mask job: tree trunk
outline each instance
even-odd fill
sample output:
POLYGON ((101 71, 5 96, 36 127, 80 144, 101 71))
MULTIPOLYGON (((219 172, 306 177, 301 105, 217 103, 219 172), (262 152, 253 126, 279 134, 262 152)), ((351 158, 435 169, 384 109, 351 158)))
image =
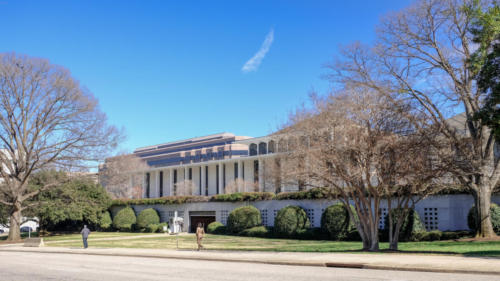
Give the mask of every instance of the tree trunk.
POLYGON ((17 241, 21 240, 20 229, 22 215, 21 217, 21 205, 20 203, 16 203, 12 208, 11 212, 10 213, 9 230, 9 234, 7 240, 10 241, 17 241))
POLYGON ((399 238, 398 240, 399 236, 398 238, 399 235, 398 235, 394 237, 393 238, 390 242, 389 247, 390 250, 396 251, 398 250, 398 246, 399 238))
POLYGON ((473 193, 474 199, 476 204, 477 220, 478 227, 476 237, 481 238, 491 237, 495 237, 496 235, 493 229, 490 213, 491 199, 491 189, 488 185, 484 184, 478 186, 478 191, 473 193))

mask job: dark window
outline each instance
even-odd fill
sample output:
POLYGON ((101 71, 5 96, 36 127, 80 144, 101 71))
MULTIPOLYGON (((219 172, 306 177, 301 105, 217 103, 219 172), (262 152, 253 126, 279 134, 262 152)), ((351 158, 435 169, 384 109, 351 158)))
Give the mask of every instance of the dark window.
POLYGON ((216 194, 219 194, 219 166, 221 165, 216 165, 216 194))
POLYGON ((199 170, 199 194, 202 195, 202 178, 201 174, 202 175, 201 171, 202 167, 200 165, 199 170))
POLYGON ((146 173, 146 196, 144 197, 149 198, 150 196, 150 173, 146 173))
POLYGON ((221 164, 223 165, 223 180, 222 191, 224 194, 224 190, 226 185, 226 168, 225 164, 221 164))
POLYGON ((245 178, 245 166, 243 161, 242 163, 242 178, 243 182, 245 178))
POLYGON ((252 143, 251 145, 250 143, 249 151, 249 155, 252 156, 256 155, 258 154, 257 149, 257 144, 252 143))
POLYGON ((188 171, 189 175, 188 179, 191 180, 192 180, 192 168, 189 168, 189 173, 188 171))
POLYGON ((254 182, 257 183, 259 178, 258 175, 259 166, 259 162, 258 160, 254 160, 254 182))
POLYGON ((238 177, 238 163, 234 163, 234 179, 236 180, 238 177))
POLYGON ((163 195, 163 171, 160 171, 159 175, 159 179, 160 197, 164 196, 163 195))
POLYGON ((272 139, 270 142, 269 140, 268 147, 268 153, 275 153, 275 143, 272 139))
POLYGON ((268 143, 263 142, 259 143, 259 154, 267 154, 267 144, 268 143))
POLYGON ((174 180, 173 178, 174 186, 174 195, 178 194, 177 193, 177 170, 174 170, 174 180))
POLYGON ((208 177, 209 179, 208 174, 208 166, 205 166, 205 195, 208 196, 208 177))

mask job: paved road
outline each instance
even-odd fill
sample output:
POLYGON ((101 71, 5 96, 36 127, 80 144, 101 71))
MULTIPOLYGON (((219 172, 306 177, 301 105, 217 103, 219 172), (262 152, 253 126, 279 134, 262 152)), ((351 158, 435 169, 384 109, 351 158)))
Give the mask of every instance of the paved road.
POLYGON ((243 281, 272 280, 286 281, 301 280, 350 280, 354 281, 371 280, 390 280, 394 281, 413 280, 451 280, 455 281, 484 280, 500 280, 500 276, 414 272, 332 268, 300 266, 290 266, 244 263, 201 261, 152 258, 120 257, 87 255, 8 252, 0 252, 0 280, 94 280, 167 280, 171 281, 178 280, 186 281, 193 280, 201 281, 220 280, 239 280, 243 281))

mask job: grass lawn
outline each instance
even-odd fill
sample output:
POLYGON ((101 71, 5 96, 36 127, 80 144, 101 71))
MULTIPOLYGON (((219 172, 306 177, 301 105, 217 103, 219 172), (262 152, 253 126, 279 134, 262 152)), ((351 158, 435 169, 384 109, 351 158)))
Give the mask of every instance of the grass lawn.
MULTIPOLYGON (((234 250, 267 251, 310 252, 359 252, 362 246, 361 242, 314 241, 307 240, 275 239, 244 237, 220 235, 207 235, 204 240, 204 245, 207 250, 234 250)), ((196 249, 196 240, 193 234, 174 236, 166 234, 160 237, 145 237, 134 239, 121 240, 91 241, 99 238, 136 235, 146 235, 143 233, 93 233, 89 238, 90 247, 105 248, 109 247, 116 248, 176 249, 177 241, 178 240, 179 249, 188 249, 192 250, 196 249)), ((454 254, 469 256, 487 256, 500 257, 500 241, 435 241, 433 242, 403 242, 399 244, 399 249, 404 252, 419 253, 454 254)), ((65 236, 51 237, 43 239, 48 242, 48 246, 73 247, 81 247, 81 242, 64 241, 69 240, 80 239, 79 234, 65 236)), ((388 249, 388 243, 380 243, 381 249, 388 249)))
MULTIPOLYGON (((150 233, 130 233, 108 232, 92 232, 91 235, 92 239, 110 238, 121 237, 140 236, 149 235, 153 235, 150 233)), ((59 234, 51 236, 47 236, 43 237, 45 242, 52 241, 56 241, 77 240, 81 240, 81 234, 76 233, 74 234, 59 234)), ((28 237, 28 233, 21 233, 21 238, 24 239, 28 237)), ((7 239, 8 235, 0 236, 0 241, 3 241, 7 239)), ((33 237, 38 237, 38 232, 32 232, 31 235, 33 237)))

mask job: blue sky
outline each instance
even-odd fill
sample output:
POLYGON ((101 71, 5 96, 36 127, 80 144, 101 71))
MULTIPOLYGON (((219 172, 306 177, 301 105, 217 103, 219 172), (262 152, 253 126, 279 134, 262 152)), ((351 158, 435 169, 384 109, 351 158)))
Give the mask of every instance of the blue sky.
POLYGON ((61 1, 26 1, 0 0, 0 23, 2 30, 0 41, 0 52, 16 52, 49 59, 52 63, 64 66, 99 99, 101 108, 108 116, 110 123, 126 129, 127 139, 121 146, 124 150, 131 151, 138 147, 221 132, 232 132, 238 135, 261 136, 270 133, 286 120, 288 112, 308 99, 307 94, 313 89, 323 93, 328 91, 328 82, 321 77, 328 72, 323 66, 334 59, 339 47, 356 40, 368 42, 374 38, 375 27, 381 16, 408 5, 409 0, 347 1, 61 1), (248 67, 243 66, 255 57, 248 67))

